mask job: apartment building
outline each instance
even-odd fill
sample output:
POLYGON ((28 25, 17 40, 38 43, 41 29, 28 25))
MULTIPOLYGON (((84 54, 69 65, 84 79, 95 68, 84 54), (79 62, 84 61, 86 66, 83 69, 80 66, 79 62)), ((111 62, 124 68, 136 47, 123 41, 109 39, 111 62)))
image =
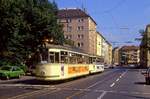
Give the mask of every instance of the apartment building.
POLYGON ((142 40, 140 46, 140 63, 141 67, 150 67, 150 25, 147 25, 145 31, 144 31, 142 40))
POLYGON ((120 57, 119 50, 120 52, 120 47, 115 47, 113 50, 113 59, 112 57, 113 61, 114 66, 115 65, 119 65, 120 63, 120 57))
POLYGON ((63 27, 65 37, 66 39, 70 39, 70 40, 74 41, 75 46, 81 49, 90 54, 96 55, 97 54, 96 50, 97 51, 96 47, 97 45, 97 40, 96 25, 97 25, 96 23, 91 16, 84 11, 80 9, 74 8, 76 9, 71 9, 65 8, 67 9, 62 9, 58 11, 58 15, 57 15, 59 20, 58 20, 62 25, 63 23, 64 29, 63 27))
POLYGON ((133 64, 139 64, 140 60, 140 50, 138 46, 123 46, 122 48, 121 46, 120 53, 120 64, 124 65, 133 64))
POLYGON ((105 38, 101 33, 97 32, 97 55, 101 56, 104 60, 104 63, 108 65, 111 65, 112 63, 112 46, 105 38))

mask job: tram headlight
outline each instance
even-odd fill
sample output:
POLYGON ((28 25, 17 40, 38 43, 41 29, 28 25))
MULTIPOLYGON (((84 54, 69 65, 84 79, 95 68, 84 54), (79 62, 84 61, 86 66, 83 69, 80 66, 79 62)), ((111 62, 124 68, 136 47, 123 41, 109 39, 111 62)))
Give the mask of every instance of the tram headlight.
POLYGON ((43 72, 42 70, 41 75, 44 76, 45 74, 44 70, 43 72))

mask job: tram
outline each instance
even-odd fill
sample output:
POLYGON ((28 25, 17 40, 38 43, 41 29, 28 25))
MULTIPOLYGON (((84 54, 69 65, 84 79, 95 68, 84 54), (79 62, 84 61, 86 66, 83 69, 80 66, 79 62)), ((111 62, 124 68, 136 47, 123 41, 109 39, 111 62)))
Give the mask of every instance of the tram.
POLYGON ((97 56, 90 55, 85 53, 82 51, 78 49, 75 49, 67 47, 55 45, 49 45, 44 49, 43 49, 38 53, 39 57, 39 62, 37 66, 36 67, 36 77, 38 80, 53 81, 62 80, 77 77, 87 75, 94 73, 100 72, 104 71, 104 65, 100 64, 98 64, 97 60, 98 60, 97 56))

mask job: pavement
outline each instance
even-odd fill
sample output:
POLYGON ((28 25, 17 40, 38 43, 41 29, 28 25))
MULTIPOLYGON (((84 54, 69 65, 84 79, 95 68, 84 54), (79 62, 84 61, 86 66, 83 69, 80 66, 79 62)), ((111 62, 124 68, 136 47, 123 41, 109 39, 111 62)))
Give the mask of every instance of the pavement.
POLYGON ((120 68, 117 68, 113 69, 108 69, 103 72, 104 73, 100 73, 93 75, 91 75, 84 77, 78 79, 60 82, 55 83, 53 82, 42 82, 35 79, 35 77, 30 77, 26 76, 21 79, 15 79, 7 81, 0 81, 0 99, 150 99, 150 85, 146 85, 145 82, 144 77, 145 76, 141 75, 141 71, 142 70, 138 69, 120 68))

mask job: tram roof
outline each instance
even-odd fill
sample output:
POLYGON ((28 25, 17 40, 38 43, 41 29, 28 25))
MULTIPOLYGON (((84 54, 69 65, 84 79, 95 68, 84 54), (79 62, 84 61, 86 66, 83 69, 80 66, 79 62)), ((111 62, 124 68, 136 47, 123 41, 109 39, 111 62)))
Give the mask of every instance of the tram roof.
POLYGON ((79 53, 88 55, 93 56, 97 56, 95 55, 89 54, 84 51, 83 50, 76 47, 74 47, 67 45, 61 46, 63 45, 56 45, 50 44, 46 44, 46 47, 48 48, 52 48, 56 49, 54 48, 59 49, 70 51, 71 51, 79 53))

